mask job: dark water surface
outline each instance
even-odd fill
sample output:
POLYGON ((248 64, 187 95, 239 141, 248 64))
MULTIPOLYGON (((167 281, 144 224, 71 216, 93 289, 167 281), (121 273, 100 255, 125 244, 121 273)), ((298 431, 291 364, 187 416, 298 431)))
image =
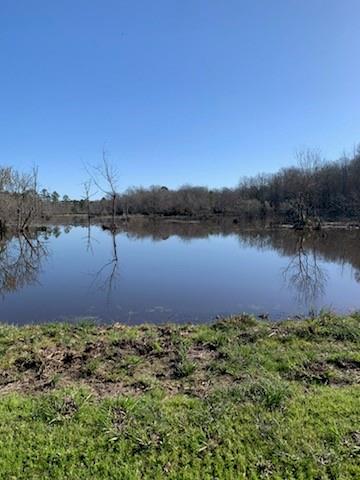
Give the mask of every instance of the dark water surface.
POLYGON ((219 315, 243 312, 258 314, 269 314, 274 319, 317 311, 323 308, 346 312, 360 308, 360 231, 330 231, 302 235, 293 231, 248 229, 231 229, 209 228, 204 225, 150 224, 130 228, 115 235, 98 227, 54 227, 51 232, 25 237, 14 237, 0 240, 0 321, 21 324, 73 319, 79 317, 94 317, 104 322, 118 321, 127 323, 175 321, 206 322, 219 315))

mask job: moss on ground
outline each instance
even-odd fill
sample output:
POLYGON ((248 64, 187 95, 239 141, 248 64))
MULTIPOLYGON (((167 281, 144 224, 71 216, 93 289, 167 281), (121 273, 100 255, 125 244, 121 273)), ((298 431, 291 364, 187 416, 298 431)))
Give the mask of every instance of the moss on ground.
POLYGON ((211 325, 184 325, 98 326, 88 323, 17 327, 0 326, 0 478, 9 479, 202 479, 360 479, 360 315, 354 314, 346 317, 324 314, 316 318, 277 323, 261 322, 249 316, 234 316, 211 325))

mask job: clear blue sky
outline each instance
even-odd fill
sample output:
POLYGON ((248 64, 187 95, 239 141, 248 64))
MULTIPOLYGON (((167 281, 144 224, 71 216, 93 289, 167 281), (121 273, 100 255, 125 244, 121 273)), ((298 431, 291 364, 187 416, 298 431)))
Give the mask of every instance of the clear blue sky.
POLYGON ((317 147, 328 158, 336 158, 360 141, 360 0, 0 0, 0 164, 10 164, 22 169, 38 164, 43 186, 79 197, 84 176, 83 162, 98 163, 104 143, 121 172, 121 186, 161 184, 172 187, 187 183, 215 186, 235 186, 242 175, 250 175, 262 171, 274 171, 293 162, 294 151, 302 146, 317 147))

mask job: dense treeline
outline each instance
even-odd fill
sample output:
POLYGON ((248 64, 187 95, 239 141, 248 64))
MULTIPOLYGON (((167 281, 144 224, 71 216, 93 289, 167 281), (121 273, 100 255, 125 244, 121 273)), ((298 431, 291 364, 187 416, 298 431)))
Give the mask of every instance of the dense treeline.
POLYGON ((300 227, 308 225, 319 226, 322 220, 360 219, 360 146, 351 157, 345 157, 335 162, 324 162, 318 153, 310 150, 303 151, 297 155, 297 166, 285 168, 272 175, 261 174, 255 177, 243 179, 236 188, 211 189, 199 186, 184 186, 176 190, 161 186, 130 188, 122 193, 118 193, 118 179, 116 171, 103 156, 103 165, 95 170, 95 174, 84 184, 84 193, 81 200, 71 200, 65 194, 61 201, 58 192, 49 193, 45 189, 38 191, 37 171, 22 175, 12 168, 0 168, 0 231, 8 224, 16 225, 19 230, 25 230, 33 220, 48 219, 56 215, 85 214, 89 217, 110 215, 114 225, 116 216, 125 216, 137 214, 153 216, 180 216, 206 218, 214 216, 235 217, 242 220, 267 220, 281 222, 288 222, 300 227), (100 192, 104 195, 101 200, 91 200, 100 192))
POLYGON ((262 175, 242 180, 237 188, 225 188, 217 190, 210 190, 205 187, 184 186, 177 190, 170 190, 165 187, 137 188, 130 189, 124 194, 119 196, 118 207, 119 213, 154 215, 183 215, 204 216, 213 215, 236 216, 253 219, 266 217, 290 221, 300 225, 314 220, 327 219, 357 218, 360 214, 360 147, 351 158, 343 158, 336 162, 323 162, 317 152, 305 151, 297 154, 298 166, 285 168, 273 175, 262 175))

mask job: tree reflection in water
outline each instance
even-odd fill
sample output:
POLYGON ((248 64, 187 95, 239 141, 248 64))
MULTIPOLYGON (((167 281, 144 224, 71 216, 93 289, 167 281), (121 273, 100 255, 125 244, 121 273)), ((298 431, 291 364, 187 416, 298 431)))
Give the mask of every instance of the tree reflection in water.
MULTIPOLYGON (((39 283, 38 279, 41 272, 44 260, 49 256, 48 243, 48 238, 53 237, 58 238, 62 233, 69 233, 72 228, 64 228, 63 230, 57 226, 41 232, 24 233, 20 235, 11 237, 3 236, 0 239, 0 295, 3 299, 7 294, 20 290, 26 286, 35 285, 39 283)), ((117 247, 116 231, 105 230, 111 237, 111 258, 94 274, 94 278, 91 285, 96 287, 98 290, 106 292, 106 296, 109 303, 112 292, 116 289, 119 273, 119 263, 117 247)), ((86 243, 86 250, 94 254, 92 243, 94 239, 98 244, 98 239, 91 237, 91 226, 90 222, 87 228, 86 243)))
POLYGON ((94 255, 93 241, 94 242, 99 243, 99 241, 91 235, 91 222, 89 217, 88 222, 86 228, 86 236, 82 238, 85 240, 86 246, 86 251, 91 254, 94 255))
POLYGON ((320 265, 316 250, 313 246, 309 248, 305 248, 305 235, 300 235, 297 240, 296 249, 287 266, 283 271, 284 278, 288 286, 296 291, 296 297, 298 302, 306 306, 310 310, 313 308, 317 300, 321 298, 325 293, 325 288, 327 280, 327 275, 325 271, 320 265))
MULTIPOLYGON (((101 291, 105 292, 108 304, 110 304, 111 300, 111 295, 116 289, 119 277, 119 263, 117 247, 116 230, 110 229, 105 229, 106 232, 110 234, 111 238, 111 259, 107 262, 95 273, 93 282, 92 282, 91 286, 96 288, 101 291)), ((88 238, 92 239, 91 238, 90 227, 89 223, 88 230, 88 238)))
POLYGON ((38 235, 23 234, 10 238, 3 237, 0 241, 0 294, 3 298, 6 294, 14 292, 28 285, 32 285, 38 283, 38 277, 42 267, 42 262, 48 255, 46 239, 43 235, 38 235))
MULTIPOLYGON (((110 304, 112 295, 117 288, 120 275, 119 270, 118 234, 122 234, 133 240, 147 238, 155 242, 166 241, 166 239, 174 236, 183 241, 187 241, 215 236, 236 236, 239 240, 240 248, 249 247, 261 251, 273 251, 282 258, 285 266, 281 271, 287 286, 294 291, 297 301, 310 311, 325 293, 328 276, 322 264, 328 263, 352 267, 355 279, 360 282, 360 230, 345 231, 339 230, 316 232, 297 232, 290 230, 251 227, 244 228, 234 223, 209 225, 204 222, 171 223, 167 221, 161 222, 149 220, 133 221, 120 225, 115 229, 103 226, 103 234, 99 237, 99 225, 92 227, 90 220, 80 226, 88 228, 82 239, 83 248, 97 257, 96 243, 101 243, 104 234, 109 241, 109 259, 95 272, 87 286, 103 292, 103 296, 110 304)), ((49 254, 47 240, 69 232, 72 228, 66 227, 47 227, 45 231, 34 233, 28 232, 21 236, 0 238, 0 296, 4 296, 28 285, 37 284, 46 259, 49 254)), ((197 268, 196 258, 192 268, 197 268)), ((71 276, 71 267, 67 272, 71 276)), ((279 275, 277 270, 273 276, 279 275)), ((261 263, 260 256, 257 261, 261 263)))

